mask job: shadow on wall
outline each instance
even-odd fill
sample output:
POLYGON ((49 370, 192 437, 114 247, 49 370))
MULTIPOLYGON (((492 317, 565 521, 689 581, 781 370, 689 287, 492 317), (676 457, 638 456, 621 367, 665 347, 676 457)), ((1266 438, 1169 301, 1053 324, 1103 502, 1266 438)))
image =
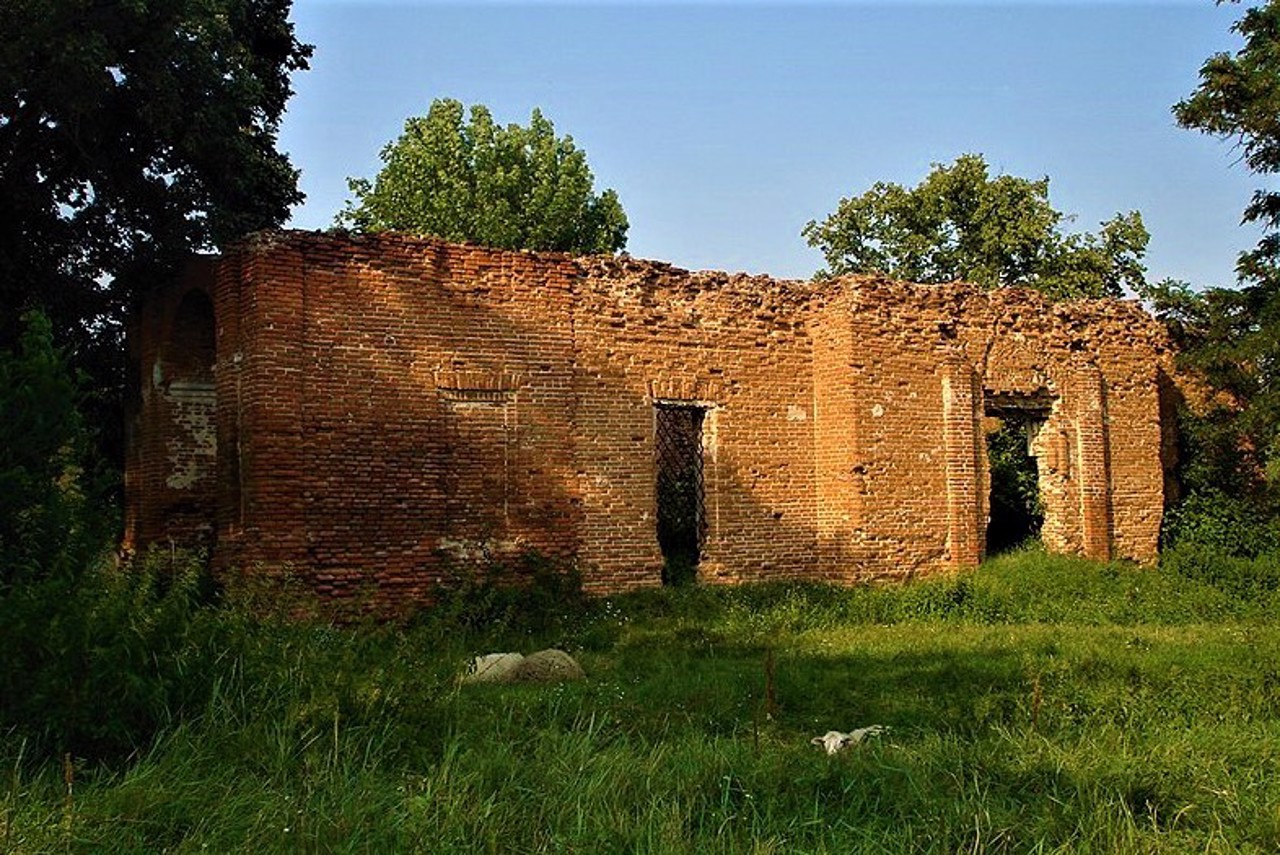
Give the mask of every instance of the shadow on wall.
POLYGON ((127 501, 125 547, 154 542, 175 542, 207 549, 213 544, 218 492, 215 478, 217 465, 215 364, 216 360, 215 313, 206 269, 194 268, 181 285, 157 292, 139 322, 145 333, 131 335, 141 370, 135 380, 135 397, 130 405, 128 454, 126 464, 127 501))
MULTIPOLYGON (((325 597, 371 596, 383 610, 430 599, 436 588, 463 574, 531 552, 581 565, 588 591, 611 592, 694 578, 716 582, 904 576, 977 560, 985 531, 985 450, 978 424, 984 405, 991 416, 1008 415, 991 396, 1032 395, 1046 382, 1018 341, 1055 331, 1062 320, 1030 296, 991 297, 957 285, 922 290, 874 280, 822 296, 822 311, 811 310, 817 286, 738 275, 689 273, 659 263, 503 252, 390 235, 355 239, 295 233, 262 236, 221 261, 216 289, 217 565, 293 572, 325 597), (969 353, 979 353, 995 393, 979 384, 969 353)), ((1037 419, 1061 423, 1035 458, 1052 462, 1038 478, 1069 478, 1072 439, 1088 408, 1092 450, 1106 445, 1104 384, 1094 367, 1089 405, 1037 419)), ((1108 549, 1110 496, 1104 479, 1093 476, 1093 539, 1108 549)), ((179 470, 149 432, 134 470, 163 469, 162 481, 179 470)), ((1055 341, 1055 371, 1066 371, 1083 340, 1055 341)), ((164 401, 158 412, 174 428, 179 410, 164 401)), ((1125 413, 1146 404, 1122 390, 1125 413)), ((1090 471, 1107 472, 1105 452, 1090 471)))
MULTIPOLYGON (((372 596, 381 610, 430 599, 437 587, 489 564, 511 563, 525 551, 583 565, 587 590, 612 591, 663 584, 664 560, 659 534, 657 426, 670 394, 680 377, 708 376, 726 357, 705 329, 674 337, 655 330, 662 289, 638 287, 632 296, 648 307, 632 316, 591 322, 617 325, 615 337, 583 356, 581 319, 571 311, 577 270, 567 259, 402 241, 331 241, 314 235, 284 264, 279 256, 295 248, 268 250, 272 276, 247 279, 241 305, 272 305, 276 314, 240 320, 238 337, 219 342, 219 389, 250 390, 222 416, 242 426, 235 448, 219 449, 219 466, 243 463, 243 488, 237 497, 223 490, 222 502, 243 502, 244 527, 220 529, 221 562, 290 568, 326 597, 372 596)), ((741 482, 734 453, 703 429, 707 471, 700 519, 708 549, 729 539, 755 554, 756 572, 794 578, 804 575, 817 536, 803 516, 756 503, 760 488, 741 482)), ((756 411, 773 404, 746 401, 747 388, 740 384, 722 401, 675 400, 689 414, 715 402, 719 429, 733 422, 733 408, 756 411)), ((782 478, 811 479, 812 461, 799 440, 785 454, 782 478)), ((688 557, 688 544, 667 544, 670 558, 688 557)), ((802 437, 808 426, 790 424, 802 437)))

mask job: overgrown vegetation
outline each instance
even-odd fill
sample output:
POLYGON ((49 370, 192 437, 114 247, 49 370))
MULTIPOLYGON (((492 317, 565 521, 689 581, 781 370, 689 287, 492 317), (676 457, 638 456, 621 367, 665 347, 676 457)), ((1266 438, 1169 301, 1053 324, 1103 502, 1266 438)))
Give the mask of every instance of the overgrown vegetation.
MULTIPOLYGON (((1270 852, 1279 844, 1280 636, 1272 617, 1280 603, 1280 557, 1233 562, 1205 552, 1173 550, 1161 570, 1094 564, 1025 550, 989 563, 974 574, 889 587, 770 586, 666 589, 601 600, 581 600, 548 573, 518 609, 496 606, 510 595, 480 581, 412 624, 344 628, 250 616, 232 598, 200 607, 192 571, 161 555, 133 582, 107 575, 91 595, 57 605, 63 635, 115 640, 82 646, 91 692, 74 699, 45 693, 7 711, 0 751, 0 851, 205 851, 1102 852, 1270 852), (459 687, 455 679, 469 656, 497 649, 529 650, 553 644, 574 651, 591 677, 585 683, 548 687, 459 687), (890 736, 831 759, 807 743, 811 735, 873 723, 890 725, 890 736), (109 753, 93 738, 79 742, 66 760, 63 733, 107 727, 109 753)), ((4 621, 7 651, 27 639, 4 621)), ((83 675, 32 674, 37 686, 83 675)))
MULTIPOLYGON (((282 0, 102 5, 90 18, 46 2, 22 2, 0 14, 20 33, 0 62, 12 120, 0 128, 0 180, 13 207, 0 243, 10 309, 30 300, 54 315, 9 313, 0 337, 0 853, 93 851, 894 852, 1271 852, 1280 849, 1280 626, 1280 531, 1277 527, 1276 337, 1280 196, 1262 189, 1245 212, 1270 231, 1239 263, 1244 289, 1195 293, 1173 284, 1149 292, 1216 405, 1183 415, 1185 501, 1169 515, 1160 569, 1094 564, 1023 549, 961 576, 890 587, 760 586, 730 589, 689 586, 589 601, 564 569, 537 563, 519 569, 530 588, 502 587, 489 577, 461 579, 434 610, 405 623, 339 627, 271 607, 251 582, 214 587, 197 555, 157 551, 117 568, 110 540, 115 529, 79 386, 53 342, 55 327, 98 374, 97 396, 118 403, 119 318, 141 271, 161 268, 178 254, 278 220, 297 195, 294 172, 273 147, 291 71, 305 67, 310 49, 294 40, 282 0), (580 657, 591 679, 557 687, 459 687, 462 664, 478 652, 560 646, 580 657), (875 723, 890 726, 889 736, 830 759, 808 745, 813 734, 875 723), (167 59, 178 45, 189 82, 215 81, 195 118, 150 95, 184 90, 167 59), (80 130, 74 151, 45 142, 69 115, 80 130)), ((1140 281, 1145 232, 1136 216, 1117 217, 1096 236, 1062 236, 1043 183, 988 175, 979 157, 935 171, 915 192, 882 185, 837 211, 858 228, 833 220, 807 230, 837 270, 857 253, 889 258, 873 230, 901 215, 911 193, 927 238, 967 233, 975 210, 1021 211, 1011 245, 986 216, 963 244, 901 248, 905 276, 1041 284, 1057 295, 1111 293, 1140 281)), ((1252 3, 1237 26, 1245 48, 1207 61, 1200 88, 1176 109, 1182 124, 1239 140, 1248 166, 1264 176, 1279 169, 1275 115, 1278 2, 1252 3)), ((498 140, 509 159, 542 154, 591 194, 585 160, 536 113, 529 129, 498 129, 479 112, 464 129, 458 104, 410 129, 424 138, 498 140)), ((588 199, 588 225, 527 227, 599 250, 621 246, 626 220, 610 192, 588 199)), ((582 206, 523 184, 545 213, 582 206)), ((497 223, 506 202, 473 210, 497 223)), ((1014 503, 1035 492, 1027 477, 1012 492, 1014 503)), ((500 200, 511 186, 467 189, 500 200)))
POLYGON ((64 580, 75 576, 98 558, 115 529, 112 515, 99 502, 107 486, 107 478, 98 468, 91 453, 91 437, 79 413, 80 388, 54 343, 51 324, 43 314, 33 311, 24 317, 23 329, 15 350, 0 349, 0 595, 14 585, 55 578, 64 580))
POLYGON ((1244 209, 1241 221, 1261 226, 1264 234, 1254 248, 1241 253, 1236 264, 1240 288, 1216 287, 1198 290, 1183 282, 1162 282, 1144 292, 1179 348, 1179 368, 1202 383, 1198 396, 1180 411, 1179 435, 1184 445, 1179 475, 1186 499, 1169 519, 1167 541, 1191 540, 1223 546, 1240 555, 1252 555, 1277 546, 1276 520, 1280 517, 1280 294, 1280 193, 1274 181, 1280 166, 1280 0, 1247 3, 1233 29, 1244 41, 1236 52, 1211 55, 1200 69, 1200 86, 1173 109, 1179 125, 1231 141, 1240 161, 1258 176, 1261 185, 1244 209))
POLYGON ((0 852, 306 851, 1017 852, 1262 852, 1280 846, 1280 786, 1272 772, 1280 754, 1279 552, 1242 557, 1189 541, 1167 550, 1159 570, 1017 552, 963 576, 882 587, 762 586, 733 589, 693 586, 585 600, 573 575, 539 561, 506 570, 529 580, 527 590, 500 586, 496 577, 461 578, 436 609, 405 623, 338 627, 318 620, 302 621, 277 592, 258 589, 251 572, 216 591, 202 571, 200 557, 170 550, 150 553, 128 568, 112 566, 71 379, 39 316, 30 318, 23 349, 2 362, 5 415, 21 415, 7 444, 4 551, 11 557, 0 602, 0 852), (572 650, 591 676, 585 683, 550 687, 460 687, 456 676, 476 653, 547 646, 572 650), (869 724, 890 725, 890 736, 831 759, 808 744, 813 734, 869 724))
POLYGON ((128 568, 113 567, 76 408, 76 389, 40 317, 30 318, 23 349, 2 362, 5 415, 21 415, 7 444, 4 551, 10 557, 0 602, 0 851, 660 851, 664 852, 1053 851, 1269 851, 1280 843, 1279 787, 1271 773, 1280 752, 1280 634, 1273 617, 1280 602, 1280 553, 1241 559, 1201 545, 1167 550, 1161 570, 1094 564, 1024 551, 990 563, 974 574, 891 587, 764 586, 729 589, 693 586, 602 600, 584 599, 573 575, 540 561, 508 569, 531 583, 522 591, 483 576, 460 579, 435 609, 406 623, 339 627, 318 620, 300 621, 276 593, 259 590, 251 572, 215 591, 194 554, 151 552, 128 568), (477 652, 565 647, 580 657, 591 679, 564 687, 460 687, 455 678, 477 652), (890 737, 830 759, 808 744, 813 734, 875 723, 891 726, 890 737))
POLYGON ((1028 432, 1031 427, 1025 420, 1009 418, 997 429, 986 434, 986 442, 991 481, 990 510, 986 536, 988 554, 996 554, 1038 538, 1043 521, 1043 508, 1040 494, 1038 465, 1035 457, 1030 453, 1028 432))

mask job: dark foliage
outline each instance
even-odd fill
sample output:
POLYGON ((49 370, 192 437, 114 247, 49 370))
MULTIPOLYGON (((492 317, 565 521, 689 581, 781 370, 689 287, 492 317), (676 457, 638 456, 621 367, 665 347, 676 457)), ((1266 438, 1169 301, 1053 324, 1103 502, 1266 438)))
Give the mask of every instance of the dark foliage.
POLYGON ((110 483, 94 462, 89 434, 78 411, 79 390, 59 350, 54 347, 49 321, 38 312, 25 315, 25 326, 15 352, 0 351, 0 597, 13 586, 48 578, 73 579, 101 556, 115 527, 110 511, 101 500, 110 483))
POLYGON ((65 753, 96 761, 114 761, 146 749, 161 729, 202 710, 218 677, 217 661, 230 652, 225 638, 231 622, 201 607, 209 592, 198 557, 185 555, 165 556, 154 554, 132 569, 87 568, 74 578, 52 577, 19 586, 0 598, 0 644, 6 653, 0 660, 0 728, 13 729, 29 740, 34 756, 65 753))
POLYGON ((107 485, 94 462, 89 435, 77 410, 78 388, 53 340, 49 322, 41 313, 29 312, 17 350, 0 353, 0 651, 0 730, 14 728, 30 740, 37 753, 67 751, 83 756, 104 758, 122 755, 144 746, 166 719, 200 702, 212 677, 213 645, 193 642, 197 601, 209 592, 200 585, 199 562, 186 557, 146 561, 138 570, 118 571, 112 565, 111 541, 115 528, 111 506, 102 499, 107 485))
POLYGON ((435 606, 417 616, 415 623, 447 628, 452 631, 503 638, 535 635, 543 637, 563 632, 580 620, 588 609, 588 602, 582 588, 582 578, 576 568, 535 553, 526 553, 506 562, 493 560, 482 569, 459 571, 451 582, 438 589, 435 606))
MULTIPOLYGON (((1266 232, 1256 247, 1239 255, 1239 289, 1213 288, 1198 292, 1181 282, 1163 282, 1145 293, 1170 330, 1181 351, 1182 367, 1202 379, 1213 395, 1182 415, 1184 505, 1170 516, 1169 538, 1192 538, 1246 553, 1264 548, 1240 527, 1264 521, 1261 538, 1275 538, 1269 523, 1280 511, 1280 190, 1259 189, 1244 210, 1243 222, 1260 224, 1266 232)), ((1201 68, 1199 88, 1173 108, 1177 121, 1184 127, 1235 141, 1244 164, 1261 177, 1280 174, 1280 0, 1268 0, 1249 6, 1232 29, 1245 40, 1238 52, 1212 55, 1201 68)))
POLYGON ((987 447, 992 489, 990 499, 990 520, 987 531, 987 554, 994 554, 1008 550, 1038 536, 1043 520, 1036 460, 1028 451, 1027 425, 1011 419, 999 429, 987 435, 987 447))
POLYGON ((0 172, 0 348, 11 348, 19 335, 18 308, 43 309, 77 366, 90 372, 97 395, 88 402, 96 422, 119 424, 124 371, 122 331, 128 306, 147 285, 166 275, 183 255, 283 221, 290 205, 300 202, 296 172, 275 148, 278 125, 290 92, 289 73, 306 67, 311 48, 298 42, 287 18, 290 0, 6 0, 0 10, 0 172))

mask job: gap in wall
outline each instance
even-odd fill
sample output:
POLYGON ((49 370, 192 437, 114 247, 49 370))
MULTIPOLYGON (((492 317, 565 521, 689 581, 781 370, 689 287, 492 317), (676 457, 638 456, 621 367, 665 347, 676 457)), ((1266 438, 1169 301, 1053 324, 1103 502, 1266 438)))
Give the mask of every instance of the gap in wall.
POLYGON ((1035 452, 1035 440, 1048 415, 1048 409, 1038 397, 994 400, 988 394, 984 430, 991 483, 988 522, 986 532, 986 555, 995 555, 1013 550, 1039 538, 1044 519, 1044 507, 1039 488, 1040 477, 1039 464, 1035 452))

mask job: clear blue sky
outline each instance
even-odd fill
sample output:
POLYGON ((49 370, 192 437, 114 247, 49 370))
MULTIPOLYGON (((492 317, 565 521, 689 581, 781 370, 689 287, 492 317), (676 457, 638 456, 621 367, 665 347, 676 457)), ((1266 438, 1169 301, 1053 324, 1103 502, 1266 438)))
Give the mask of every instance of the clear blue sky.
POLYGON ((347 197, 346 177, 375 175, 380 149, 438 96, 488 105, 499 122, 526 122, 535 105, 587 152, 598 189, 616 188, 631 222, 628 252, 685 266, 807 277, 822 263, 798 234, 805 223, 833 211, 840 197, 861 193, 878 179, 915 185, 935 162, 949 162, 963 152, 982 152, 995 171, 1051 180, 1051 202, 1077 218, 1073 227, 1090 231, 1118 211, 1140 210, 1152 235, 1148 257, 1151 278, 1179 277, 1200 285, 1233 285, 1235 254, 1257 242, 1258 232, 1238 226, 1241 212, 1260 179, 1244 170, 1230 144, 1175 127, 1169 107, 1195 88, 1199 66, 1210 53, 1239 46, 1229 27, 1241 8, 1204 1, 1052 3, 880 2, 669 5, 653 3, 477 5, 351 0, 295 0, 293 15, 301 38, 316 45, 311 71, 298 75, 280 141, 301 171, 307 202, 294 213, 295 228, 327 228, 347 197))

